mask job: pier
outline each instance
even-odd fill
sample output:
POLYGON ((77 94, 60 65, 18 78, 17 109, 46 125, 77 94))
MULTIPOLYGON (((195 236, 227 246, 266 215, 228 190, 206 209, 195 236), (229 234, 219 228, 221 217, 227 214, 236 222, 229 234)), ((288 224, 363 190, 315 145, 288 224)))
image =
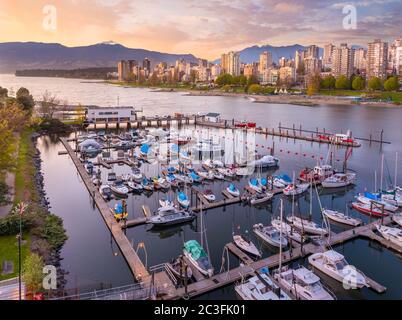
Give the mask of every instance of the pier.
POLYGON ((95 204, 106 225, 110 231, 129 267, 136 281, 148 288, 153 281, 155 287, 164 289, 164 294, 168 299, 175 292, 175 288, 165 272, 161 271, 152 276, 142 262, 137 253, 123 231, 122 224, 118 223, 110 212, 110 208, 99 192, 97 188, 93 185, 91 177, 88 175, 79 159, 70 145, 65 138, 60 138, 61 141, 73 162, 95 204))

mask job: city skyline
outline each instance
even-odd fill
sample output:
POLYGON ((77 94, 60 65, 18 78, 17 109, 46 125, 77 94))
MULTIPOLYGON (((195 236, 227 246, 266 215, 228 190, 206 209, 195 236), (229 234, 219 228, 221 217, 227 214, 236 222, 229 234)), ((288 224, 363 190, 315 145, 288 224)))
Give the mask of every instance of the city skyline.
POLYGON ((56 16, 55 30, 48 30, 43 27, 43 21, 51 12, 43 9, 48 5, 47 1, 5 0, 0 3, 0 28, 5 31, 0 35, 0 42, 26 41, 55 42, 70 46, 87 45, 112 40, 125 46, 172 53, 191 53, 198 57, 217 59, 222 52, 237 51, 249 46, 269 44, 275 46, 296 44, 307 45, 316 44, 322 47, 327 43, 347 43, 366 46, 372 39, 380 37, 385 41, 400 37, 400 30, 397 26, 402 24, 402 19, 398 13, 402 11, 402 2, 392 0, 358 1, 343 2, 339 1, 322 1, 318 3, 309 0, 284 2, 268 0, 256 0, 245 3, 238 1, 212 1, 202 4, 195 1, 176 0, 166 3, 159 1, 151 3, 123 0, 91 0, 83 1, 67 0, 55 2, 56 16), (348 4, 353 4, 357 11, 356 29, 345 29, 342 24, 346 15, 342 10, 348 4))

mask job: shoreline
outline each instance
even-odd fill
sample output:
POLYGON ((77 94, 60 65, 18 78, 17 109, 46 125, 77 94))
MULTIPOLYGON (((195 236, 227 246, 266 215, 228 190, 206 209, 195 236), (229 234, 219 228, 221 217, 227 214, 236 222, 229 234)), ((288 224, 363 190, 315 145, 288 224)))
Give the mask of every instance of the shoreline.
POLYGON ((246 93, 224 92, 216 90, 204 90, 184 88, 166 88, 147 86, 132 86, 128 84, 116 83, 106 81, 103 83, 108 84, 131 88, 148 89, 152 92, 157 93, 184 93, 185 96, 204 97, 231 97, 248 99, 255 103, 278 104, 287 104, 299 106, 305 106, 314 107, 322 105, 353 106, 360 106, 388 108, 402 108, 402 106, 393 103, 385 102, 356 102, 337 96, 315 95, 310 97, 306 95, 293 95, 289 94, 273 95, 255 95, 246 93))

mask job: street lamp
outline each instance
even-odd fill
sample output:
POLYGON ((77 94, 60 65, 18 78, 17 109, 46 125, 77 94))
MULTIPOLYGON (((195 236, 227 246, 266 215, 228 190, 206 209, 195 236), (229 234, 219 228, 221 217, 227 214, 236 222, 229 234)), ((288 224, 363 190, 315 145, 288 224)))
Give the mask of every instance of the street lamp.
POLYGON ((19 234, 17 235, 18 241, 18 245, 19 265, 19 300, 22 300, 21 277, 21 251, 22 231, 22 216, 24 212, 27 208, 28 206, 29 205, 23 202, 19 202, 21 203, 17 204, 14 210, 15 213, 19 214, 19 234))

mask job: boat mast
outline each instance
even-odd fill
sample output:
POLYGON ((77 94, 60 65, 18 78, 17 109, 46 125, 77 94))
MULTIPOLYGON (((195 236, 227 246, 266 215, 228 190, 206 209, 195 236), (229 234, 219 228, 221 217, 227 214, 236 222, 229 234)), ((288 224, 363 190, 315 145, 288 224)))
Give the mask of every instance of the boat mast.
POLYGON ((280 238, 279 255, 279 272, 281 271, 282 263, 282 228, 283 210, 283 200, 281 197, 280 202, 280 231, 279 229, 280 233, 280 238))
POLYGON ((395 190, 397 186, 397 178, 398 162, 398 152, 396 152, 395 159, 395 171, 394 184, 395 190))
POLYGON ((383 177, 384 161, 384 154, 382 154, 381 165, 381 172, 380 187, 380 192, 382 192, 383 188, 383 177))
POLYGON ((375 170, 375 178, 374 176, 375 180, 375 185, 374 192, 378 192, 377 185, 377 170, 375 170))

